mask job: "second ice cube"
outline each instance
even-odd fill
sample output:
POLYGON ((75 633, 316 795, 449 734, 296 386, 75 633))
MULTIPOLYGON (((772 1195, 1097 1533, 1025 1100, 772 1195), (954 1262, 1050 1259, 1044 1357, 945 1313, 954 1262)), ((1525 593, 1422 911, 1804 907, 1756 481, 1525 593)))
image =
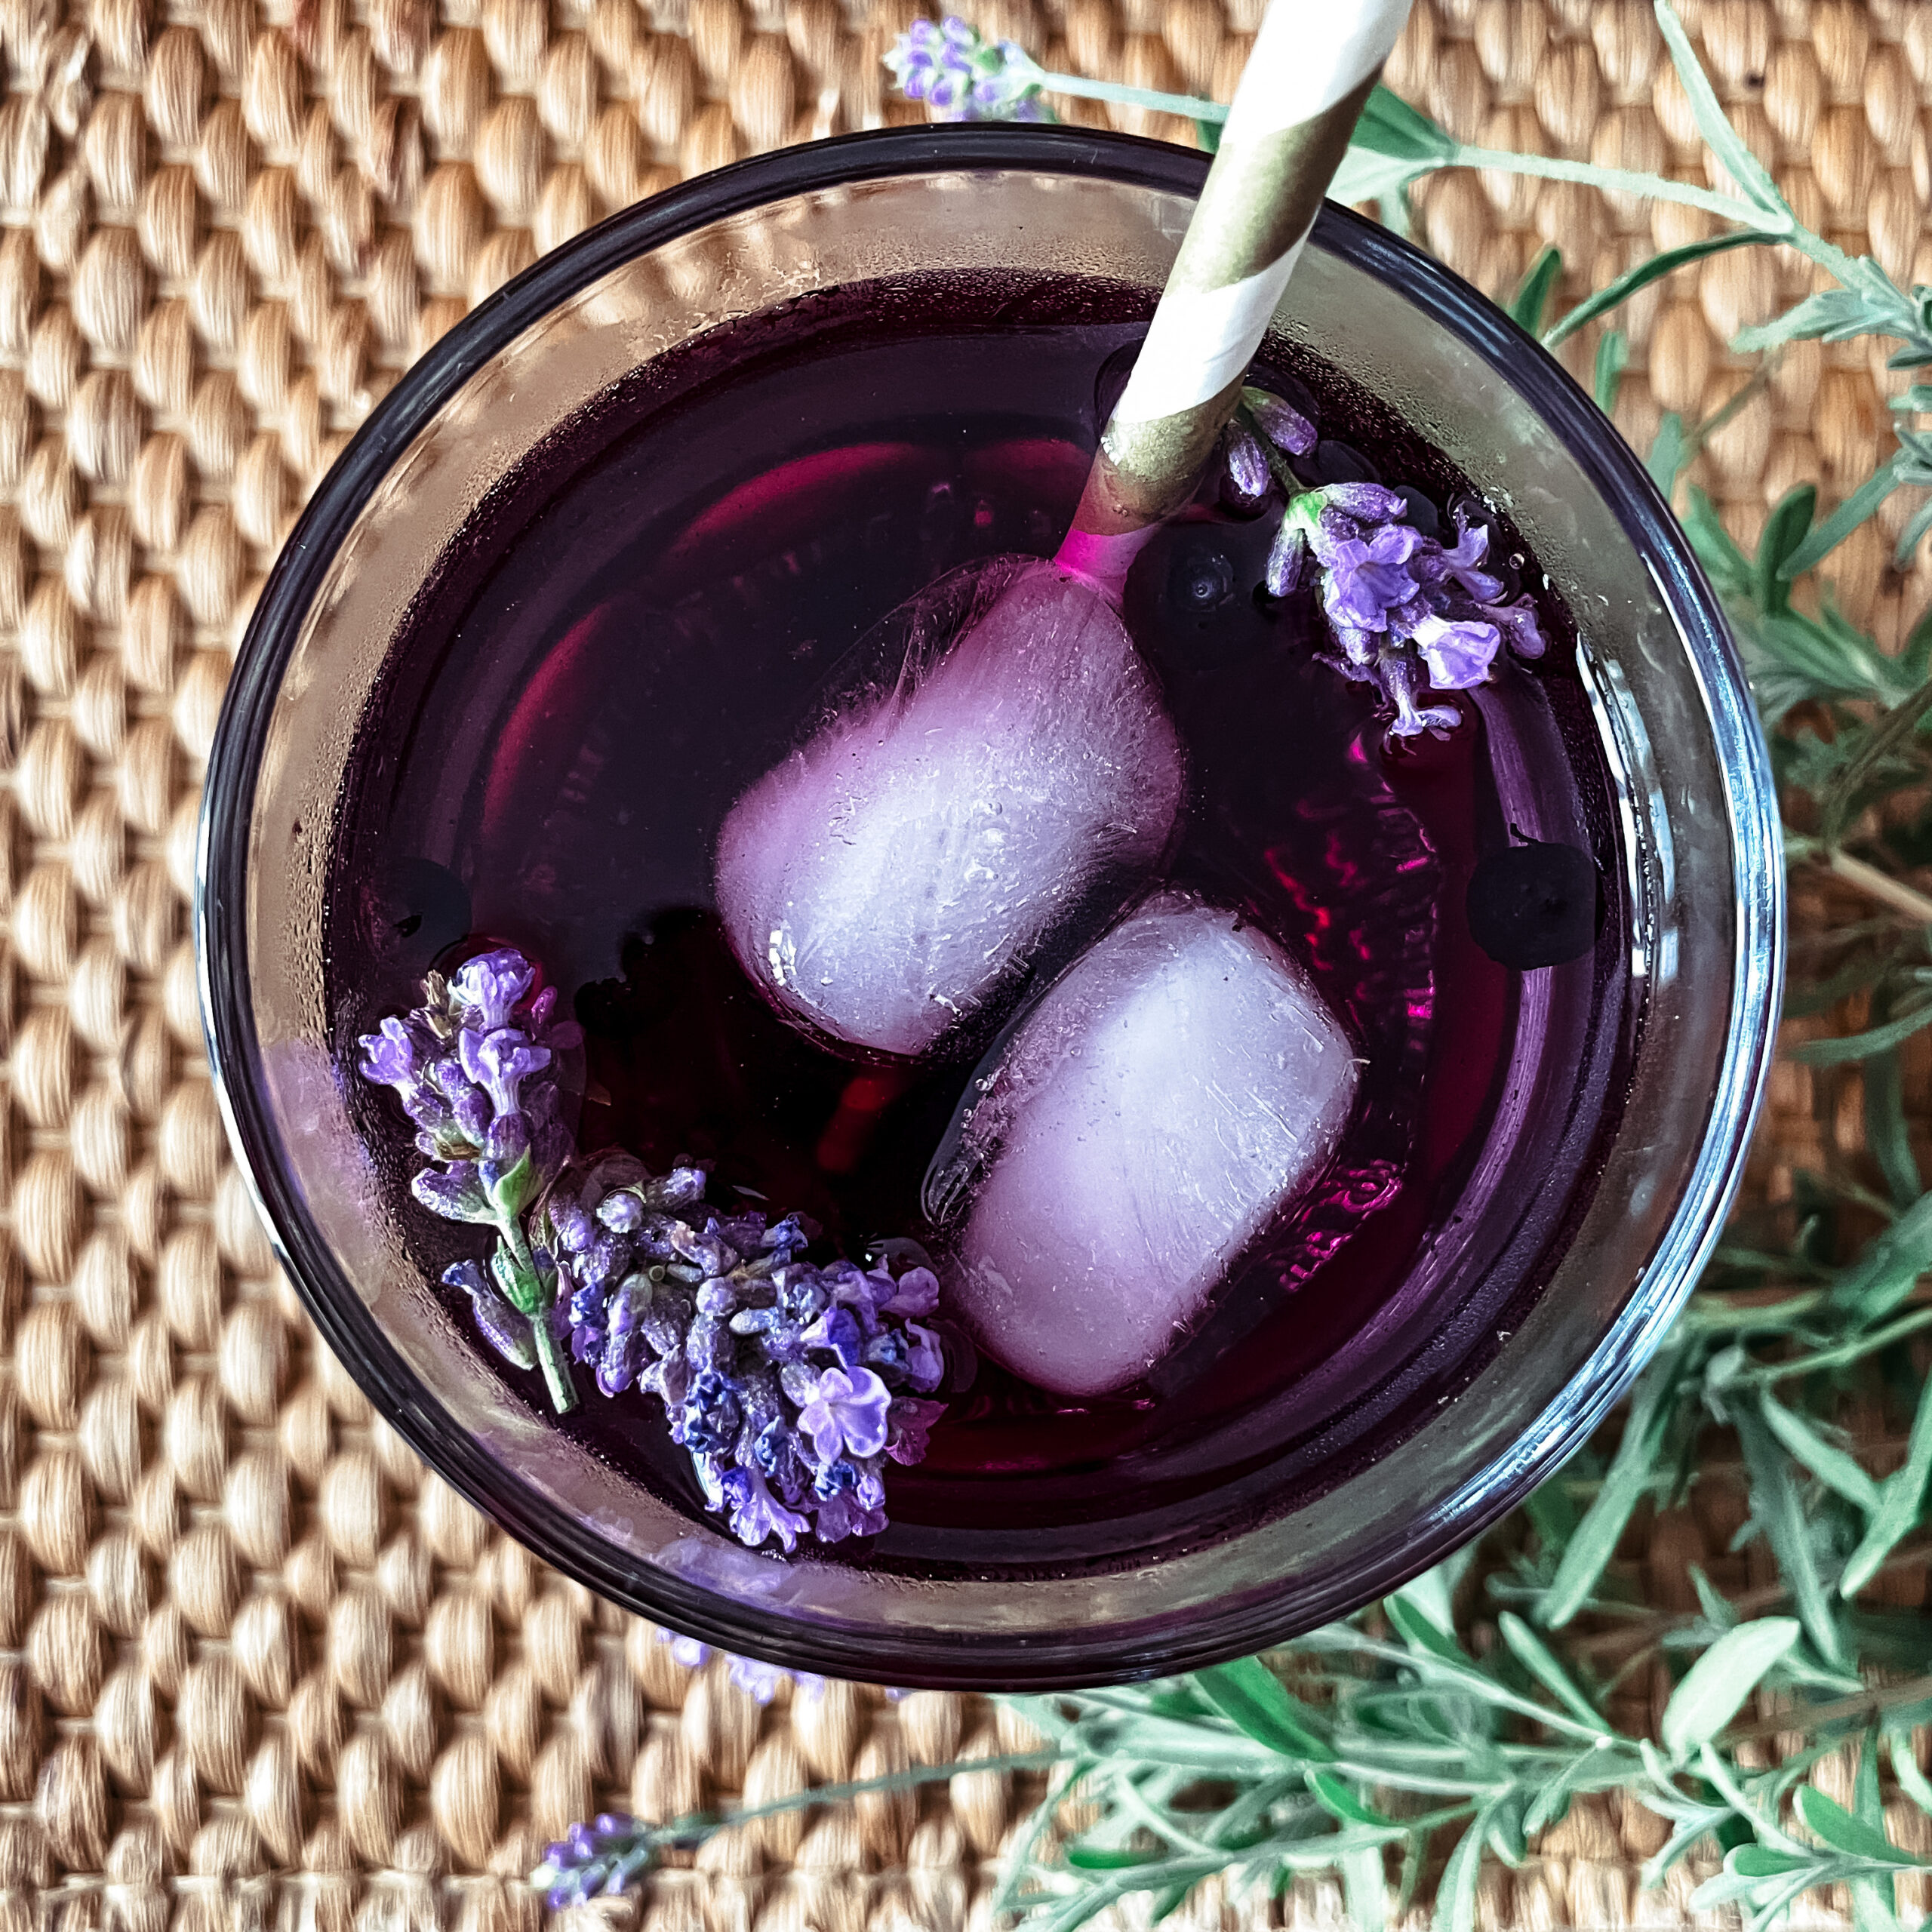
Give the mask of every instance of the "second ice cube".
MULTIPOLYGON (((1180 806, 1183 773, 1179 744, 1149 672, 1114 611, 1087 586, 1042 561, 995 563, 959 635, 841 714, 738 800, 722 827, 716 872, 718 906, 739 960, 779 1005, 809 1026, 863 1048, 905 1056, 920 1054, 1026 963, 1044 937, 1112 877, 1128 878, 1152 862, 1167 842, 1180 806)), ((912 636, 934 627, 915 613, 912 636)))
POLYGON ((1358 1072, 1349 1041, 1299 970, 1264 934, 1182 893, 1155 899, 1084 955, 1051 990, 1020 1027, 962 1134, 965 1159, 991 1161, 975 1195, 949 1284, 950 1308, 992 1357, 1044 1389, 1075 1397, 1097 1395, 1137 1379, 1174 1344, 1245 1244, 1320 1171, 1339 1143, 1351 1112, 1358 1072))

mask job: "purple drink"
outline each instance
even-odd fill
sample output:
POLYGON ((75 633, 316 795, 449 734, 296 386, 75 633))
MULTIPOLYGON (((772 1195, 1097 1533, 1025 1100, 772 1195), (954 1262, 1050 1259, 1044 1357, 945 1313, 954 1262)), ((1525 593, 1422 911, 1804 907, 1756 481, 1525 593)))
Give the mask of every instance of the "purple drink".
MULTIPOLYGON (((1072 513, 1099 420, 1149 305, 1141 294, 1068 279, 931 277, 823 294, 688 344, 541 448, 484 504, 420 598, 363 724, 332 853, 328 998, 339 1044, 411 1000, 423 971, 492 940, 537 956, 586 1031, 583 1148, 623 1147, 660 1172, 682 1154, 709 1161, 721 1205, 743 1190, 814 1217, 848 1255, 883 1236, 946 1240, 928 1179, 995 1035, 1109 921, 1104 905, 1064 931, 1006 1001, 915 1061, 873 1060, 808 1036, 774 1012, 734 959, 712 905, 712 861, 724 816, 849 675, 840 660, 877 620, 949 568, 1004 552, 1051 553, 1072 513)), ((1244 1250, 1191 1334, 1136 1386, 1084 1403, 1058 1399, 987 1364, 934 1432, 926 1461, 893 1476, 891 1527, 869 1559, 985 1568, 1008 1531, 1091 1518, 1123 1484, 1178 1512, 1292 1444, 1303 1491, 1327 1484, 1414 1414, 1414 1364, 1438 1329, 1509 1331, 1539 1287, 1616 1118, 1627 994, 1613 796, 1560 605, 1539 607, 1549 655, 1459 700, 1466 721, 1449 739, 1388 749, 1371 692, 1317 657, 1332 648, 1313 598, 1257 595, 1275 521, 1204 509, 1160 533, 1130 578, 1124 613, 1186 752, 1188 800, 1158 883, 1236 909, 1306 972, 1363 1060, 1352 1121, 1327 1171, 1244 1250), (1531 971, 1551 851, 1592 860, 1604 911, 1573 957, 1531 971), (1509 1148, 1508 1215, 1466 1214, 1458 1201, 1484 1146, 1509 1148)), ((1469 493, 1441 457, 1335 372, 1284 355, 1258 372, 1321 423, 1305 481, 1380 475, 1444 508, 1469 493)), ((650 1405, 592 1398, 556 1426, 696 1508, 688 1472, 650 1405)), ((410 1223, 426 1275, 473 1251, 426 1214, 410 1223)), ((1540 577, 1499 523, 1491 549, 1532 590, 1540 577)), ((398 1137, 374 1095, 354 1101, 371 1146, 398 1137)), ((515 1400, 543 1405, 535 1379, 503 1372, 515 1400)))

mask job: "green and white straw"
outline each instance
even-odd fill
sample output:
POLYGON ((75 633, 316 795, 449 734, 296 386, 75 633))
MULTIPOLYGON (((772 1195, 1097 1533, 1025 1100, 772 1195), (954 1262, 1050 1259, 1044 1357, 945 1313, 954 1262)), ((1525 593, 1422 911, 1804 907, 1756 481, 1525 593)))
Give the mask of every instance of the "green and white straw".
POLYGON ((1411 0, 1271 0, 1229 111, 1217 152, 1128 385, 1112 414, 1059 561, 1116 597, 1133 557, 1160 520, 1186 500, 1234 408, 1244 376, 1282 296, 1363 106, 1407 17, 1411 0))

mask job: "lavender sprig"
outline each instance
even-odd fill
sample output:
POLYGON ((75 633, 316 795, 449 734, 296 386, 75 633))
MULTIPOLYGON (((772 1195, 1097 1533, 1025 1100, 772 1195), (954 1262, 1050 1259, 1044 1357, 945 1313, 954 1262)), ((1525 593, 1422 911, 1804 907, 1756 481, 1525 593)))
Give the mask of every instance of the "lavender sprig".
POLYGON ((949 17, 939 26, 924 19, 915 20, 883 58, 908 99, 924 103, 942 121, 992 120, 1051 122, 1057 118, 1039 97, 1047 76, 1030 57, 1011 39, 992 43, 958 17, 949 17))
POLYGON ((1253 473, 1257 448, 1288 497, 1265 570, 1265 589, 1278 598, 1293 593, 1312 572, 1346 674, 1376 686, 1395 714, 1389 730, 1397 738, 1452 731, 1460 719, 1454 707, 1428 703, 1426 692, 1469 689, 1488 680, 1505 641, 1519 657, 1537 658, 1546 648, 1534 607, 1527 596, 1510 597, 1488 563, 1489 531, 1458 509, 1454 543, 1447 545, 1416 528, 1407 498, 1377 483, 1352 481, 1304 489, 1286 461, 1309 452, 1318 440, 1313 424, 1280 398, 1250 386, 1226 447, 1230 481, 1235 497, 1251 503, 1262 496, 1253 473))
POLYGON ((515 949, 503 948, 469 960, 449 979, 433 973, 423 982, 424 1002, 405 1016, 386 1017, 375 1033, 360 1038, 358 1069, 366 1080, 394 1088, 417 1131, 415 1143, 429 1161, 411 1183, 416 1199, 441 1217, 494 1227, 499 1237, 487 1277, 475 1262, 457 1264, 444 1278, 469 1294, 481 1331, 503 1356, 520 1368, 540 1365, 556 1411, 566 1414, 578 1401, 567 1360, 551 1325, 557 1280, 546 1255, 531 1248, 521 1225, 525 1206, 560 1174, 573 1149, 561 1117, 557 1057, 582 1042, 577 1023, 555 1018, 555 989, 537 989, 534 966, 515 949))
POLYGON ((556 1056, 580 1043, 580 1029, 553 1018, 555 996, 521 953, 502 948, 424 983, 424 1004, 360 1040, 363 1077, 396 1090, 429 1163, 411 1183, 417 1200, 444 1218, 494 1227, 498 1241, 487 1260, 454 1263, 442 1279, 468 1296, 479 1332, 515 1368, 540 1367, 558 1414, 577 1405, 571 1363, 582 1364, 607 1398, 639 1390, 662 1404, 672 1441, 687 1452, 706 1501, 749 1548, 776 1540, 789 1555, 805 1535, 827 1543, 884 1531, 885 1466, 918 1462, 945 1404, 930 1398, 949 1377, 946 1343, 934 1324, 939 1283, 917 1244, 897 1241, 869 1271, 845 1259, 818 1266, 802 1258, 817 1229, 803 1217, 709 1207, 706 1172, 687 1163, 657 1177, 621 1151, 580 1161, 559 1114, 556 1056))

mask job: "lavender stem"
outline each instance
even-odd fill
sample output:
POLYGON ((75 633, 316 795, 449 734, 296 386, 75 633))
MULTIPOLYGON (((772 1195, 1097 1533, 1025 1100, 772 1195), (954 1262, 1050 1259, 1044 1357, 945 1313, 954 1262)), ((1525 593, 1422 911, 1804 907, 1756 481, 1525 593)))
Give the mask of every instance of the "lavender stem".
POLYGON ((532 1334, 539 1361, 556 1414, 565 1415, 578 1406, 579 1398, 566 1354, 552 1331, 546 1310, 532 1319, 532 1334))

